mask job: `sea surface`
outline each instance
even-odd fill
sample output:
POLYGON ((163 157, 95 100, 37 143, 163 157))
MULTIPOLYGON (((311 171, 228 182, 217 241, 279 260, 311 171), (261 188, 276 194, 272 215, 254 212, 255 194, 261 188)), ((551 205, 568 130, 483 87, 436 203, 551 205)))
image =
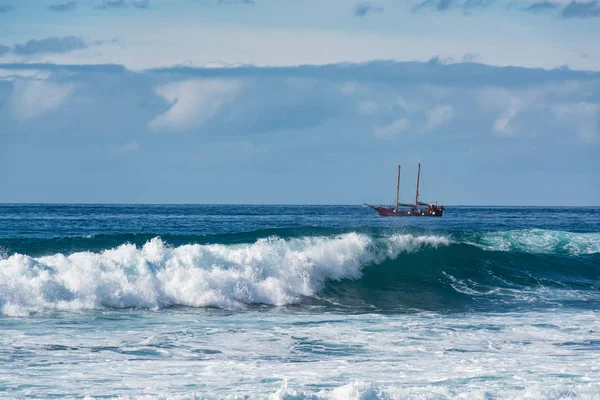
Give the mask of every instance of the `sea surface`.
POLYGON ((442 218, 383 218, 363 206, 151 205, 0 205, 0 398, 175 399, 233 398, 270 399, 533 399, 600 398, 600 208, 448 207, 442 218))

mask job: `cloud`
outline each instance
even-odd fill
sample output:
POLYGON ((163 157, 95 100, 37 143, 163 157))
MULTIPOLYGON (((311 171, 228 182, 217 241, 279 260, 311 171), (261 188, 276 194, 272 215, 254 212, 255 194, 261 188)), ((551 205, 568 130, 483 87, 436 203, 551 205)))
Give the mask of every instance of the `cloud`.
POLYGON ((77 7, 77 2, 75 1, 69 1, 69 2, 57 4, 49 5, 48 8, 51 11, 59 12, 70 11, 75 10, 77 7))
MULTIPOLYGON (((383 198, 395 176, 380 173, 399 161, 422 159, 427 169, 442 170, 436 179, 428 173, 426 188, 441 188, 445 202, 460 202, 458 195, 477 203, 510 201, 515 191, 506 191, 506 179, 520 194, 511 201, 534 201, 537 197, 562 203, 565 192, 579 192, 578 201, 597 204, 598 194, 597 176, 599 139, 600 73, 555 69, 502 68, 473 63, 445 65, 440 64, 379 62, 375 63, 293 67, 185 68, 133 71, 118 66, 94 65, 4 64, 0 69, 13 76, 0 78, 0 130, 9 137, 8 146, 0 146, 0 172, 5 190, 1 191, 2 201, 15 200, 9 193, 29 201, 121 201, 184 202, 189 201, 226 202, 242 193, 256 193, 253 201, 304 202, 362 201, 366 189, 375 199, 383 198), (484 170, 489 179, 470 192, 447 185, 448 176, 466 173, 471 181, 484 170), (32 75, 15 77, 13 72, 32 70, 50 74, 43 81, 32 75), (352 192, 352 179, 370 183, 352 192), (28 160, 18 172, 8 168, 19 160, 28 160), (549 181, 580 185, 573 187, 547 185, 549 181), (341 92, 345 82, 354 82, 354 90, 341 92), (547 172, 551 165, 562 165, 561 171, 547 172), (187 135, 165 135, 156 132, 187 132, 187 135), (151 183, 158 179, 166 184, 159 187, 151 183), (191 179, 203 185, 184 185, 191 179), (438 126, 427 135, 426 126, 438 126)), ((426 191, 428 197, 439 195, 426 191)))
POLYGON ((152 130, 159 131, 182 131, 201 126, 215 116, 224 105, 232 101, 240 91, 242 84, 238 81, 214 79, 210 80, 191 80, 163 85, 157 88, 155 93, 171 105, 169 109, 152 120, 149 125, 152 130))
POLYGON ((12 10, 14 8, 10 5, 0 5, 0 14, 6 13, 12 10))
POLYGON ((588 98, 596 96, 599 88, 599 82, 595 81, 587 83, 576 80, 567 80, 560 82, 552 81, 530 85, 524 89, 517 89, 509 86, 503 87, 496 86, 492 87, 487 86, 479 90, 476 96, 477 102, 485 109, 498 113, 492 125, 493 131, 497 136, 522 136, 543 135, 550 127, 538 128, 540 126, 548 124, 556 124, 558 104, 563 111, 562 116, 567 115, 565 104, 574 104, 582 102, 574 99, 588 98))
POLYGON ((511 96, 508 105, 506 109, 496 120, 493 125, 494 131, 501 135, 511 135, 514 131, 510 129, 509 125, 512 120, 516 117, 523 107, 523 103, 519 98, 511 96))
MULTIPOLYGON (((557 105, 585 103, 600 104, 600 74, 559 69, 549 70, 492 67, 474 63, 449 64, 375 62, 366 64, 348 64, 275 68, 246 67, 232 68, 169 68, 136 73, 114 66, 53 66, 49 64, 10 64, 5 67, 13 78, 19 68, 36 69, 52 74, 61 73, 67 77, 92 75, 92 71, 108 76, 128 76, 117 84, 110 81, 120 93, 131 93, 131 104, 152 103, 152 112, 146 116, 142 126, 156 132, 199 132, 202 136, 237 137, 244 135, 259 135, 284 130, 291 132, 308 132, 329 124, 336 131, 347 129, 336 126, 342 120, 380 138, 391 138, 414 130, 415 134, 403 136, 415 141, 422 133, 439 130, 444 136, 460 132, 467 135, 464 125, 473 126, 478 135, 511 137, 515 140, 525 137, 550 135, 554 130, 546 125, 560 122, 554 109, 557 105), (143 86, 147 91, 143 97, 135 98, 135 93, 143 86), (129 82, 138 82, 128 90, 129 82)), ((589 137, 582 132, 577 137, 589 137)))
POLYGON ((376 127, 374 132, 377 137, 383 139, 387 139, 395 137, 404 132, 410 127, 410 122, 407 118, 403 117, 398 119, 387 125, 380 127, 376 127))
POLYGON ((110 151, 115 154, 128 153, 139 151, 141 146, 139 142, 134 140, 125 143, 121 145, 115 145, 110 147, 110 151))
POLYGON ((542 12, 554 10, 558 8, 559 4, 553 2, 547 1, 543 1, 541 2, 537 2, 524 9, 524 11, 531 12, 542 12))
POLYGON ((419 10, 427 8, 434 8, 439 11, 446 11, 454 2, 454 0, 425 0, 418 4, 413 7, 413 12, 419 11, 419 10))
POLYGON ((357 17, 365 17, 370 14, 377 14, 382 13, 384 9, 383 8, 382 6, 371 3, 358 3, 355 8, 354 15, 357 17))
POLYGON ((600 117, 600 103, 579 102, 574 104, 561 104, 554 107, 558 117, 568 124, 569 127, 575 127, 577 131, 577 136, 581 142, 589 144, 594 144, 598 142, 599 136, 598 121, 600 117))
MULTIPOLYGON (((0 56, 7 54, 11 54, 22 57, 30 57, 47 54, 65 54, 80 50, 84 50, 93 46, 98 46, 118 43, 117 39, 105 40, 97 40, 89 42, 80 37, 72 36, 66 37, 53 37, 39 40, 32 39, 24 43, 18 44, 11 46, 0 45, 0 56)), ((120 65, 116 68, 122 68, 120 65)))
MULTIPOLYGON (((578 18, 600 17, 600 0, 571 0, 567 1, 563 0, 544 0, 540 1, 536 1, 520 9, 523 11, 531 13, 542 13, 556 10, 560 10, 560 14, 563 19, 578 18)), ((432 9, 443 12, 453 9, 459 9, 466 12, 476 8, 484 8, 493 4, 496 0, 422 0, 412 8, 414 13, 423 9, 432 9)))
POLYGON ((430 131, 450 122, 454 117, 454 108, 450 105, 442 105, 436 107, 428 113, 428 119, 424 130, 430 131))
POLYGON ((75 88, 75 84, 60 84, 47 81, 37 80, 17 80, 14 84, 12 93, 9 100, 9 107, 14 118, 21 121, 33 119, 44 115, 64 105, 74 92, 75 88))
POLYGON ((577 18, 600 17, 600 0, 593 0, 588 2, 571 1, 562 11, 561 16, 565 19, 573 18, 577 18))
POLYGON ((413 13, 422 9, 434 9, 438 11, 443 12, 448 10, 452 8, 457 8, 465 10, 465 11, 476 8, 481 8, 486 7, 492 4, 494 0, 425 0, 413 7, 413 13))
POLYGON ((466 0, 463 5, 463 8, 468 10, 469 9, 477 8, 486 7, 490 6, 494 1, 495 0, 466 0))
POLYGON ((25 78, 35 80, 45 80, 49 78, 51 74, 47 71, 43 71, 34 69, 27 70, 19 69, 13 70, 0 68, 0 81, 14 81, 20 78, 25 78))
POLYGON ((486 87, 479 91, 477 98, 482 107, 499 113, 493 122, 492 127, 494 134, 507 137, 511 136, 515 136, 522 131, 514 120, 521 114, 527 115, 526 113, 536 109, 540 109, 546 106, 545 99, 549 98, 557 92, 571 90, 562 86, 545 85, 541 87, 524 90, 512 90, 507 88, 495 87, 486 87))
POLYGON ((150 6, 150 0, 131 0, 129 3, 125 0, 102 0, 93 7, 99 9, 108 10, 106 9, 111 9, 126 8, 130 5, 137 9, 148 9, 150 6))
POLYGON ((474 62, 481 58, 481 55, 478 53, 466 53, 468 54, 464 54, 462 58, 462 62, 474 62))
POLYGON ((465 1, 465 8, 484 7, 486 7, 490 5, 495 1, 493 0, 469 0, 465 1))
POLYGON ((125 1, 126 0, 102 0, 101 2, 97 4, 94 8, 101 9, 122 8, 128 7, 125 1))
POLYGON ((145 9, 149 8, 150 2, 149 0, 135 0, 132 2, 132 6, 135 8, 141 9, 145 9))
POLYGON ((36 55, 41 53, 64 54, 72 52, 72 51, 85 49, 89 46, 82 38, 73 36, 69 36, 61 38, 54 37, 38 40, 34 39, 30 40, 23 44, 17 44, 13 46, 12 52, 17 55, 24 56, 36 55))

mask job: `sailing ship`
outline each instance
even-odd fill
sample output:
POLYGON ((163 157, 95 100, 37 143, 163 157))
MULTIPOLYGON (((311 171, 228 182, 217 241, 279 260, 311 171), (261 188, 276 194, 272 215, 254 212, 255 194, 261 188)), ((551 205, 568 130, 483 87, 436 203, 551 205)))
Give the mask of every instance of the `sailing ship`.
POLYGON ((419 201, 419 188, 421 164, 419 162, 418 167, 415 202, 414 204, 406 203, 399 203, 400 176, 401 166, 398 164, 398 171, 396 195, 396 202, 395 206, 376 206, 365 203, 364 204, 376 210, 380 216, 420 216, 439 217, 443 216, 444 206, 439 205, 435 202, 429 203, 419 201))

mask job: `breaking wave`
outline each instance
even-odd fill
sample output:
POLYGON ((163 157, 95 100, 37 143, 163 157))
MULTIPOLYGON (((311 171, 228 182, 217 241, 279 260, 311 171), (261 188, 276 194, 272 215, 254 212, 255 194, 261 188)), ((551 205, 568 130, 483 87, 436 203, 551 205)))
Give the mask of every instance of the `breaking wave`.
POLYGON ((30 312, 46 309, 92 309, 100 307, 130 307, 161 308, 176 305, 200 307, 238 308, 248 304, 286 305, 299 302, 303 296, 312 296, 321 289, 326 281, 338 281, 344 279, 359 279, 364 265, 395 257, 402 252, 412 252, 427 246, 433 247, 448 243, 447 239, 439 237, 400 235, 390 237, 377 248, 373 248, 373 239, 365 235, 350 233, 335 237, 312 237, 287 240, 275 237, 260 239, 253 244, 235 245, 204 245, 192 244, 172 248, 157 237, 138 247, 130 243, 98 253, 80 252, 69 255, 59 254, 37 258, 16 254, 0 261, 0 303, 3 313, 10 315, 25 315, 30 312))
POLYGON ((587 304, 598 301, 600 266, 600 235, 534 230, 473 234, 402 234, 382 235, 353 232, 324 236, 283 237, 273 236, 259 238, 250 243, 172 245, 157 236, 140 244, 126 243, 106 250, 63 253, 34 257, 19 253, 5 254, 0 260, 0 313, 19 317, 46 310, 83 310, 109 308, 140 308, 157 309, 176 306, 240 309, 257 304, 279 306, 298 304, 350 308, 359 311, 435 310, 462 309, 483 304, 513 304, 518 301, 587 304))

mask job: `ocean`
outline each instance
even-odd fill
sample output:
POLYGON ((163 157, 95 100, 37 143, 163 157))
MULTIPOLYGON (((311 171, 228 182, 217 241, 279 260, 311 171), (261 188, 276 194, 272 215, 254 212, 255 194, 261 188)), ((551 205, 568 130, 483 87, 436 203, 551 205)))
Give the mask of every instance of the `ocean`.
POLYGON ((158 205, 0 205, 0 399, 84 398, 89 399, 455 399, 535 399, 600 398, 600 208, 482 207, 447 207, 442 218, 382 218, 365 206, 158 205))

